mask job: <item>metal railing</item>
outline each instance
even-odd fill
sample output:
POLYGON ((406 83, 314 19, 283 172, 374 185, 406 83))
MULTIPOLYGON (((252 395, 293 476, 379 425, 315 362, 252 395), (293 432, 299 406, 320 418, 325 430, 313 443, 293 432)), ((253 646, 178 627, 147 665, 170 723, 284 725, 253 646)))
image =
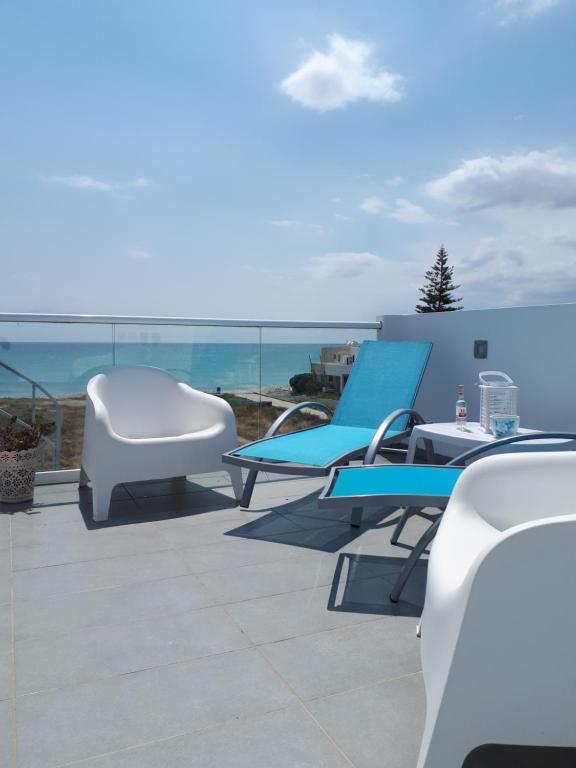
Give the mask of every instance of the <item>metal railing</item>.
MULTIPOLYGON (((40 391, 53 403, 55 411, 55 425, 54 440, 50 439, 47 435, 42 435, 42 441, 51 447, 52 451, 52 465, 54 470, 59 469, 60 465, 61 446, 62 438, 62 406, 52 394, 44 387, 40 383, 35 381, 22 372, 0 360, 0 366, 17 377, 30 383, 32 390, 31 417, 31 425, 20 418, 17 418, 17 423, 22 426, 29 427, 36 424, 37 418, 37 392, 40 391)), ((0 412, 7 416, 12 417, 11 414, 0 407, 0 412)))
POLYGON ((27 323, 85 324, 134 325, 202 326, 256 328, 317 329, 381 330, 382 325, 381 321, 319 321, 315 320, 307 321, 243 319, 200 318, 154 316, 140 316, 72 314, 4 313, 0 313, 0 322, 27 323))

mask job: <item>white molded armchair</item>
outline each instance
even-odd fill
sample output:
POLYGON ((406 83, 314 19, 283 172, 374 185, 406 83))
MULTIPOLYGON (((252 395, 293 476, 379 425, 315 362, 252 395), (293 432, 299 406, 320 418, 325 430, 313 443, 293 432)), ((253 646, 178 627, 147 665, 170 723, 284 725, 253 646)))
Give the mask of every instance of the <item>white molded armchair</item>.
POLYGON ((461 768, 467 755, 482 744, 576 747, 576 609, 576 452, 497 455, 469 466, 458 481, 439 528, 430 554, 425 604, 422 619, 422 661, 427 703, 426 721, 418 768, 461 768))
POLYGON ((242 477, 240 468, 222 465, 222 454, 237 447, 236 423, 232 407, 222 399, 191 388, 159 368, 143 366, 113 368, 92 378, 87 385, 86 411, 80 485, 91 479, 94 521, 107 521, 112 490, 119 483, 184 476, 226 470, 230 475, 236 499, 242 496, 242 477))

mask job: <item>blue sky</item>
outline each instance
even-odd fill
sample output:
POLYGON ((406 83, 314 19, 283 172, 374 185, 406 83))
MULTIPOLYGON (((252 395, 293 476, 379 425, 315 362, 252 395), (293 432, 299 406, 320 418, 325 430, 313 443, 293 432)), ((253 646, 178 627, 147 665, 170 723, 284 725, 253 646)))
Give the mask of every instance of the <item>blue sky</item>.
POLYGON ((97 2, 4 0, 0 8, 2 201, 0 236, 3 311, 21 311, 314 319, 371 319, 378 314, 412 311, 423 276, 441 242, 447 247, 467 308, 576 300, 576 166, 574 93, 576 4, 570 0, 335 1, 271 1, 101 0, 97 2))

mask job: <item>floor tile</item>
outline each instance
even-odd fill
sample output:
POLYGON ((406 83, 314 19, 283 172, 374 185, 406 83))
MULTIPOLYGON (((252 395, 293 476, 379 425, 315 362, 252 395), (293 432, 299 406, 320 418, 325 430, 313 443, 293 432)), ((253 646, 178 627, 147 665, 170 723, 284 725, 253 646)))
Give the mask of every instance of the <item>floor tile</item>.
POLYGON ((16 605, 16 639, 22 639, 52 632, 66 633, 87 627, 129 622, 144 619, 179 613, 209 606, 214 602, 196 576, 188 575, 179 577, 73 594, 54 596, 38 600, 19 600, 16 605))
POLYGON ((273 540, 279 537, 299 531, 298 527, 289 521, 285 520, 281 515, 249 516, 245 513, 218 516, 215 512, 210 518, 200 523, 185 521, 180 521, 175 525, 162 525, 162 535, 169 544, 175 548, 188 548, 216 542, 229 542, 248 539, 265 540, 269 537, 273 540))
MULTIPOLYGON (((0 703, 11 699, 13 691, 13 666, 11 622, 10 606, 2 606, 0 609, 0 703)), ((0 735, 2 731, 2 724, 0 724, 0 735)))
POLYGON ((101 528, 65 534, 54 541, 33 546, 13 546, 14 569, 18 570, 70 563, 116 556, 136 554, 140 552, 152 552, 170 548, 169 544, 153 529, 147 530, 145 525, 101 528))
POLYGON ((12 591, 12 573, 10 553, 7 551, 0 550, 0 605, 6 604, 11 601, 12 591))
POLYGON ((244 601, 227 606, 227 611, 254 643, 269 643, 306 634, 310 634, 337 627, 374 620, 379 617, 365 613, 342 612, 330 611, 327 606, 331 590, 331 586, 326 586, 244 601))
POLYGON ((9 701, 0 701, 0 765, 6 768, 15 768, 16 764, 13 752, 12 723, 12 703, 9 701))
POLYGON ((294 702, 293 696, 255 650, 245 650, 185 663, 166 666, 77 687, 19 697, 17 704, 20 768, 52 768, 61 764, 144 743, 202 730, 237 717, 261 714, 283 708, 294 702))
POLYGON ((5 649, 10 646, 12 638, 12 612, 10 604, 0 605, 0 648, 5 649))
POLYGON ((178 553, 186 562, 190 572, 198 574, 205 572, 259 564, 292 558, 297 554, 293 547, 266 541, 249 539, 235 540, 224 536, 225 540, 189 548, 179 549, 178 553))
POLYGON ((187 735, 77 763, 79 768, 348 768, 349 764, 313 720, 298 707, 290 707, 279 711, 235 722, 229 722, 196 734, 187 735))
POLYGON ((13 661, 12 654, 12 645, 11 643, 7 646, 3 646, 0 650, 0 701, 2 701, 10 699, 12 695, 12 681, 13 669, 12 665, 13 661))
POLYGON ((389 679, 416 672, 420 670, 420 656, 418 640, 415 635, 416 619, 403 617, 386 617, 379 620, 268 644, 258 647, 301 699, 311 699, 350 689, 377 681, 389 679))
POLYGON ((357 768, 407 768, 416 765, 424 723, 425 703, 423 684, 420 673, 316 700, 308 704, 310 711, 350 758, 357 768))
POLYGON ((19 571, 14 573, 14 591, 16 599, 38 599, 53 595, 66 594, 174 577, 190 573, 191 569, 182 555, 172 550, 163 550, 157 552, 106 558, 62 565, 58 565, 19 571))
POLYGON ((218 603, 228 603, 319 586, 325 586, 332 582, 336 560, 333 555, 307 552, 296 553, 291 559, 284 559, 274 562, 203 573, 197 576, 218 603))
MULTIPOLYGON (((0 551, 6 550, 10 547, 10 543, 11 533, 10 535, 11 521, 13 515, 9 513, 5 514, 0 513, 0 551)), ((6 504, 1 506, 7 506, 6 504)))
POLYGON ((52 634, 18 642, 16 646, 16 667, 17 693, 22 694, 95 680, 158 666, 185 661, 244 648, 250 645, 250 641, 231 618, 220 608, 209 608, 136 622, 93 627, 68 634, 52 634))

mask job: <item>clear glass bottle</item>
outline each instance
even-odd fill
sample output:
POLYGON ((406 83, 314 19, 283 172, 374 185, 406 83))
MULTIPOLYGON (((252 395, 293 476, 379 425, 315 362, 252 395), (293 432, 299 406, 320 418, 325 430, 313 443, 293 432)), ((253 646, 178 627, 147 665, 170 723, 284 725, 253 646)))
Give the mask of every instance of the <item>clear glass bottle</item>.
POLYGON ((455 424, 458 429, 465 429, 467 421, 467 407, 466 402, 464 398, 464 386, 459 384, 458 389, 458 397, 455 408, 456 414, 456 419, 455 424))

